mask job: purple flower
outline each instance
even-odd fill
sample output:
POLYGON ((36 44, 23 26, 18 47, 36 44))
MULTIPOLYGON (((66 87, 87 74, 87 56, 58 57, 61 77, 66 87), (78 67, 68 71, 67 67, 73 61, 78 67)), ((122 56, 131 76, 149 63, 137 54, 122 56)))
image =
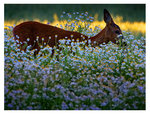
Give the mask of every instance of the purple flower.
POLYGON ((5 93, 6 95, 9 91, 7 87, 5 87, 5 93))
POLYGON ((100 110, 100 108, 99 108, 94 105, 90 106, 90 109, 93 110, 100 110))
POLYGON ((138 86, 139 91, 142 93, 144 93, 144 87, 140 86, 138 86))
POLYGON ((12 104, 8 104, 8 105, 9 108, 13 108, 13 105, 12 104))
POLYGON ((71 103, 69 103, 69 107, 73 107, 73 104, 71 103))
POLYGON ((63 18, 63 15, 61 15, 60 18, 63 18))
POLYGON ((49 25, 50 23, 51 22, 46 23, 49 25))
POLYGON ((102 104, 101 102, 101 106, 106 106, 107 104, 107 102, 103 102, 102 104))
POLYGON ((73 82, 72 81, 70 85, 77 85, 77 83, 73 82))
POLYGON ((32 110, 33 109, 32 106, 28 106, 27 108, 28 110, 32 110))
POLYGON ((63 110, 69 109, 68 108, 68 107, 66 103, 64 102, 62 102, 62 106, 61 104, 63 110))
POLYGON ((63 87, 60 85, 56 85, 57 90, 58 89, 62 89, 63 87))
POLYGON ((34 92, 37 92, 39 90, 36 88, 35 87, 34 92))
POLYGON ((53 88, 52 87, 51 92, 55 92, 55 88, 53 88))
POLYGON ((115 102, 119 102, 121 100, 118 98, 113 98, 112 101, 115 102))

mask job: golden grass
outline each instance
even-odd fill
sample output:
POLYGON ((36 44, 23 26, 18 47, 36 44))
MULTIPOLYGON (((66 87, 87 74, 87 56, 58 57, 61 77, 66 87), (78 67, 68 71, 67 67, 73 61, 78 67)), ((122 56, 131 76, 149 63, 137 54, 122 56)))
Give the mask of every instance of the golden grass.
MULTIPOLYGON (((118 16, 114 18, 114 20, 116 23, 117 24, 118 24, 123 31, 127 31, 136 33, 139 32, 143 34, 147 33, 146 32, 146 23, 144 22, 131 22, 127 21, 123 22, 122 20, 123 18, 119 16, 118 16)), ((97 21, 98 16, 96 13, 95 18, 96 21, 95 21, 91 23, 90 24, 90 29, 91 27, 93 31, 96 26, 100 26, 100 27, 102 30, 105 26, 105 22, 103 21, 97 21)), ((65 26, 66 23, 68 23, 67 20, 59 21, 57 16, 55 13, 53 17, 54 19, 55 20, 51 23, 50 24, 54 26, 61 26, 59 25, 65 26)), ((29 21, 27 20, 21 20, 16 22, 16 20, 11 20, 13 21, 5 21, 4 26, 5 24, 5 29, 7 25, 8 26, 13 26, 14 24, 17 25, 25 21, 29 21)), ((48 24, 48 20, 41 21, 38 19, 34 19, 34 21, 36 21, 41 22, 46 24, 47 22, 48 24)))

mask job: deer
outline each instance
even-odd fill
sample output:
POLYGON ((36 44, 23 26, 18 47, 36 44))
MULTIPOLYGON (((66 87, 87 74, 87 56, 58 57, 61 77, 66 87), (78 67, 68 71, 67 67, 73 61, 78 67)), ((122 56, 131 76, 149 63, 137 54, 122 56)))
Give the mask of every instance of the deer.
MULTIPOLYGON (((87 36, 78 32, 65 30, 48 24, 43 24, 39 22, 33 21, 27 21, 20 24, 14 27, 13 30, 14 39, 20 44, 20 49, 25 51, 26 49, 24 46, 26 42, 29 47, 29 45, 31 46, 31 50, 34 49, 36 49, 35 56, 40 51, 40 47, 38 42, 42 43, 43 42, 47 43, 45 45, 49 44, 48 45, 52 48, 58 44, 59 40, 66 38, 69 39, 74 39, 74 41, 77 41, 78 38, 79 42, 83 41, 83 39, 86 40, 91 40, 92 47, 93 46, 99 46, 99 45, 104 43, 106 44, 110 41, 116 44, 118 44, 119 39, 121 39, 121 44, 123 37, 122 32, 119 26, 114 22, 112 17, 107 9, 104 9, 104 21, 106 24, 106 25, 97 35, 90 37, 87 36)), ((54 51, 53 52, 54 54, 54 51)))

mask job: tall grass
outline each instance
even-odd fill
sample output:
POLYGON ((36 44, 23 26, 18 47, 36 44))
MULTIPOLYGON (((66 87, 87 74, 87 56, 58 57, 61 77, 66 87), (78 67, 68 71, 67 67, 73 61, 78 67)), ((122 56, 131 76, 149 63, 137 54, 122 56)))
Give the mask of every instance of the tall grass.
MULTIPOLYGON (((29 45, 26 52, 20 50, 17 44, 12 35, 12 27, 9 27, 9 30, 5 28, 5 45, 4 49, 5 53, 5 107, 6 110, 30 110, 34 109, 45 110, 145 110, 145 38, 143 37, 137 39, 136 37, 127 32, 124 32, 124 41, 128 43, 126 47, 121 47, 117 45, 110 42, 107 44, 101 44, 100 47, 91 47, 90 44, 84 48, 85 42, 72 42, 72 43, 68 40, 61 40, 59 46, 62 49, 54 48, 55 52, 53 56, 51 56, 52 48, 48 46, 42 47, 41 46, 41 50, 35 58, 34 53, 35 50, 31 50, 29 45)), ((76 22, 74 21, 70 23, 67 20, 68 24, 67 26, 62 25, 62 28, 70 30, 73 30, 84 33, 85 35, 92 36, 96 34, 101 29, 97 27, 93 30, 89 29, 89 25, 90 21, 86 24, 83 17, 81 20, 77 18, 76 22), (84 21, 82 23, 79 21, 84 21)), ((90 20, 93 21, 93 17, 90 17, 90 20)))
MULTIPOLYGON (((34 19, 34 21, 41 22, 46 24, 48 23, 54 26, 57 26, 63 28, 68 25, 71 25, 71 23, 75 26, 74 28, 76 29, 70 28, 69 27, 65 29, 70 30, 78 31, 77 28, 78 27, 73 24, 77 24, 73 22, 75 21, 76 23, 77 21, 81 24, 80 25, 84 26, 84 28, 88 28, 92 30, 95 34, 95 32, 99 32, 97 31, 94 32, 95 28, 101 28, 101 29, 105 27, 105 22, 103 21, 98 21, 97 19, 99 15, 97 14, 94 15, 94 17, 92 17, 94 20, 93 22, 91 19, 91 16, 87 17, 88 12, 86 12, 85 17, 83 14, 85 13, 78 14, 76 14, 80 12, 74 12, 74 15, 73 13, 72 17, 60 15, 60 17, 59 18, 57 14, 55 14, 53 15, 54 21, 52 22, 50 22, 47 20, 42 21, 38 19, 34 19), (81 19, 78 17, 82 17, 83 16, 82 22, 81 19), (89 23, 90 21, 90 25, 89 23), (87 26, 89 27, 86 27, 87 26)), ((145 36, 146 28, 146 23, 144 22, 136 22, 138 21, 133 22, 127 21, 123 21, 123 17, 119 16, 115 16, 117 17, 113 17, 115 21, 115 23, 117 23, 120 27, 123 30, 121 31, 125 31, 132 32, 132 34, 139 38, 142 36, 146 37, 145 36)), ((12 26, 17 25, 25 21, 30 21, 26 19, 23 20, 18 20, 20 21, 13 20, 9 21, 5 21, 5 28, 9 29, 8 28, 7 26, 12 26)), ((63 12, 67 14, 65 15, 70 15, 70 13, 63 12)), ((85 29, 81 30, 84 31, 84 30, 85 29)), ((81 32, 80 30, 79 32, 81 32)))

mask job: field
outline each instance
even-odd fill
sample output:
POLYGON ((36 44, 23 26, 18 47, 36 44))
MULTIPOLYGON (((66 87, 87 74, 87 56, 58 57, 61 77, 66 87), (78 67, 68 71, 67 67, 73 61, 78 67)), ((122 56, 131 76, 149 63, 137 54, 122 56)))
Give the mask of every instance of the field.
MULTIPOLYGON (((100 47, 91 47, 90 44, 84 48, 85 42, 72 42, 71 45, 65 45, 70 41, 64 40, 60 41, 61 50, 55 48, 55 52, 54 56, 51 56, 52 48, 48 46, 45 47, 41 46, 41 50, 35 58, 34 54, 35 50, 31 50, 29 45, 26 52, 19 50, 18 46, 12 35, 13 24, 17 24, 22 21, 13 21, 5 20, 5 26, 4 43, 5 44, 4 49, 5 63, 4 67, 5 77, 5 110, 145 110, 145 106, 146 102, 145 97, 145 30, 145 22, 130 22, 121 20, 121 17, 117 17, 113 20, 123 29, 124 41, 128 44, 124 48, 110 42, 107 44, 101 44, 100 47)), ((103 29, 105 25, 103 21, 99 21, 96 17, 89 16, 88 12, 81 13, 77 12, 69 13, 63 12, 58 20, 58 15, 54 15, 54 20, 51 24, 67 30, 76 31, 80 32, 88 36, 93 36, 103 29)), ((46 21, 37 20, 44 23, 48 23, 47 19, 46 21)))

